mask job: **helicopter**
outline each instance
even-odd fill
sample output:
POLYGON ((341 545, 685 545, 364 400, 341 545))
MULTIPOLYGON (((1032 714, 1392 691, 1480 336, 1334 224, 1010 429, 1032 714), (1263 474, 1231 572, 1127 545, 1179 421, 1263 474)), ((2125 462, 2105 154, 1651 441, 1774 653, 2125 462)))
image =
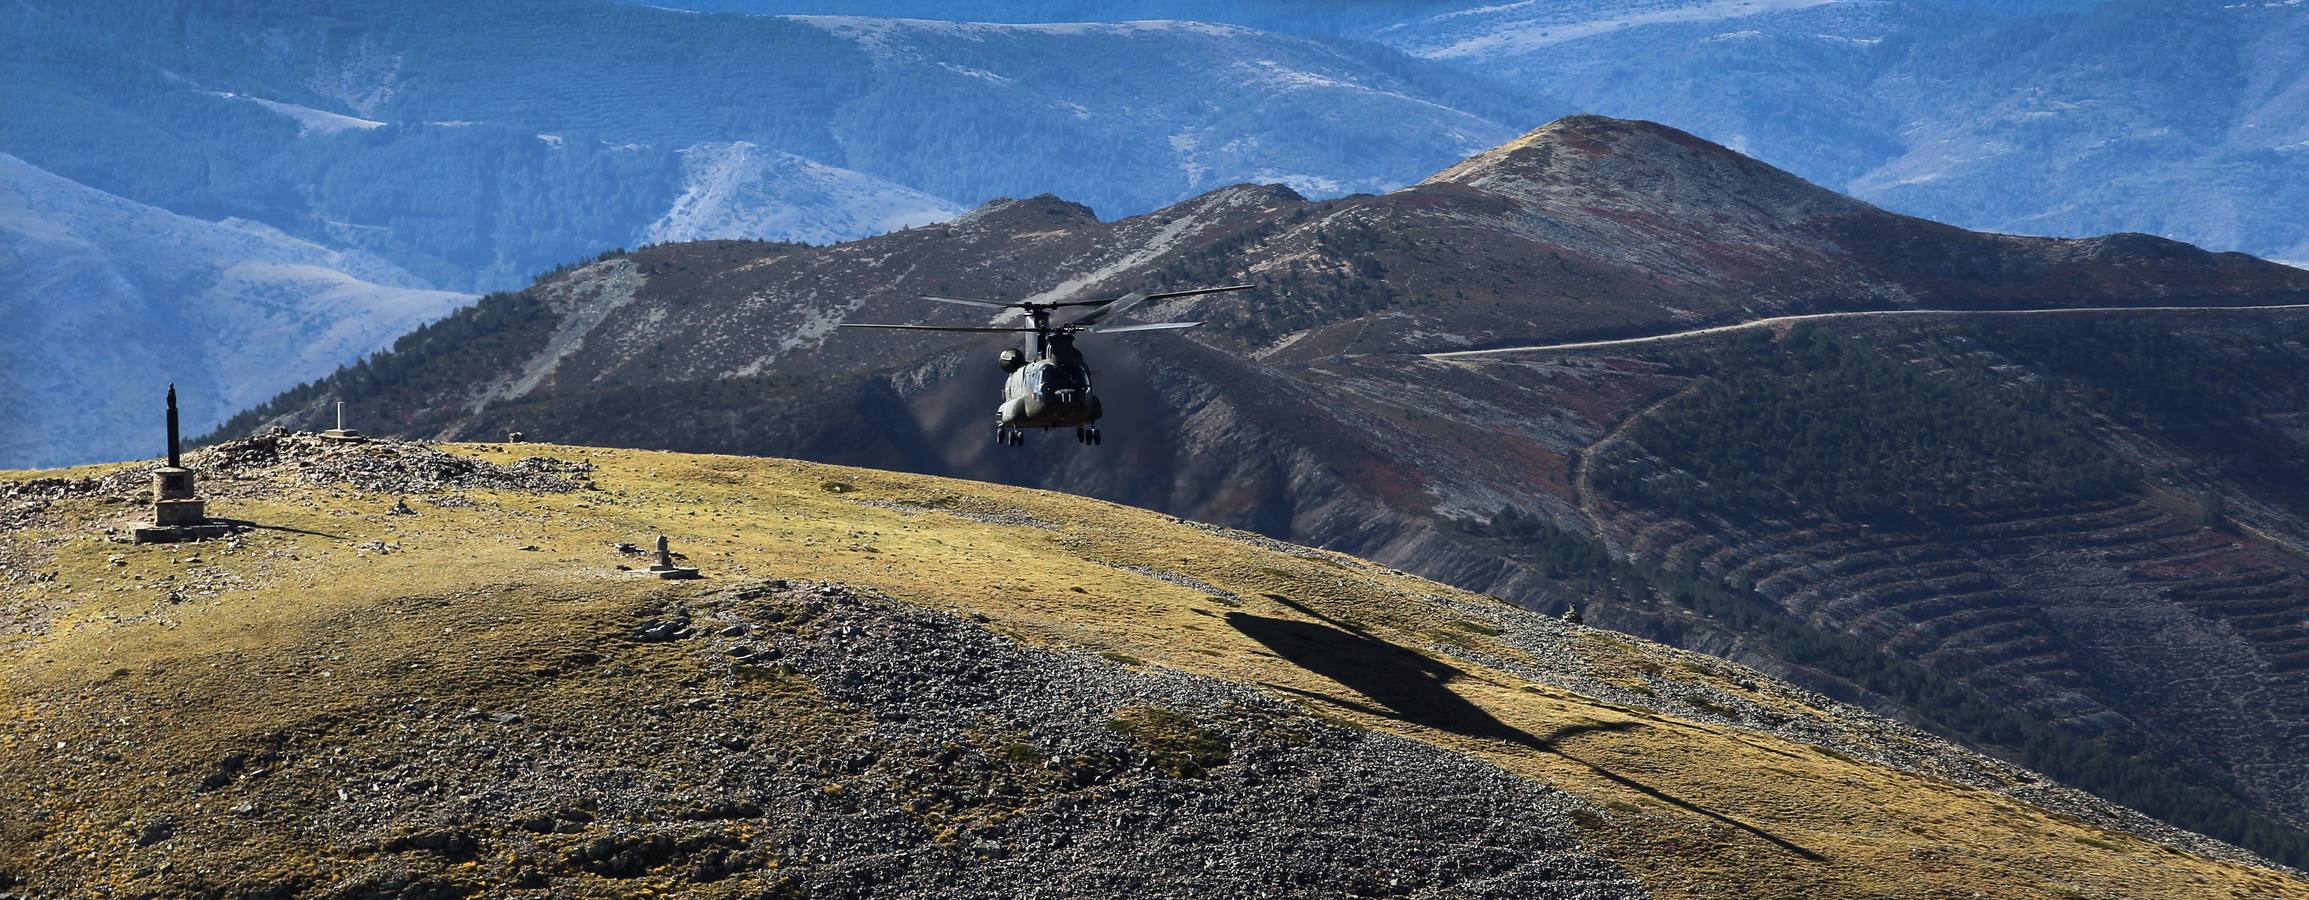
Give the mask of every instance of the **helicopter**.
POLYGON ((969 327, 866 323, 839 323, 848 328, 985 333, 1020 333, 1021 346, 1002 350, 997 360, 1006 378, 996 415, 995 442, 1009 446, 1022 446, 1027 428, 1074 428, 1078 444, 1097 445, 1103 442, 1097 422, 1103 413, 1102 402, 1092 393, 1088 363, 1073 343, 1077 335, 1184 329, 1201 325, 1201 321, 1111 325, 1099 324, 1120 311, 1146 301, 1245 290, 1252 284, 1128 294, 1111 299, 1067 302, 1007 302, 926 295, 920 299, 974 307, 1023 311, 1030 325, 969 327), (1062 324, 1051 324, 1053 311, 1073 307, 1091 307, 1087 313, 1062 324))

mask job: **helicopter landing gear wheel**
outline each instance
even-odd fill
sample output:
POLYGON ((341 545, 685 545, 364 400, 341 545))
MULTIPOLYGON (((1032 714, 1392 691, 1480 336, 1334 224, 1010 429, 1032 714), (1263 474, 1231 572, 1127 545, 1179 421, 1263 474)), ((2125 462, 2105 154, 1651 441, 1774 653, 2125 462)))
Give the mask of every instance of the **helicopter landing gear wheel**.
POLYGON ((1101 430, 1095 427, 1088 428, 1088 435, 1087 439, 1088 443, 1095 446, 1101 444, 1103 440, 1101 430))

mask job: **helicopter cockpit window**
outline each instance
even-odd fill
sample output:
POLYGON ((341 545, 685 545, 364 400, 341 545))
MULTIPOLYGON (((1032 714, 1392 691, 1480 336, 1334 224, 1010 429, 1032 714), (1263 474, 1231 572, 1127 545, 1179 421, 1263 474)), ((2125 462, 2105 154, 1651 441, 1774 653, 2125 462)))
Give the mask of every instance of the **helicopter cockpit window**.
POLYGON ((1049 365, 1033 370, 1029 375, 1029 386, 1037 395, 1048 396, 1058 391, 1075 390, 1087 390, 1089 386, 1087 373, 1081 366, 1049 365))

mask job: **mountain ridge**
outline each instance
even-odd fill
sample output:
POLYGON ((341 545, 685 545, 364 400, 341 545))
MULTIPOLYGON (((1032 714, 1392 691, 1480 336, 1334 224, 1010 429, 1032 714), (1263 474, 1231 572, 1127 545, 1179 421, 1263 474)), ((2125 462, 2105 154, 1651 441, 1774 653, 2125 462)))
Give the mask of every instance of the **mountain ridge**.
MULTIPOLYGON (((1648 175, 1574 194, 1519 196, 1453 182, 1317 202, 1277 188, 1235 187, 1147 215, 1104 222, 1055 197, 992 204, 954 222, 822 249, 721 241, 618 254, 446 322, 337 379, 298 390, 229 425, 229 434, 276 424, 310 428, 337 398, 378 432, 469 439, 519 431, 613 444, 795 456, 1057 488, 1345 550, 1546 610, 1593 603, 1592 621, 1733 657, 1838 697, 1925 722, 2203 827, 2245 808, 2259 847, 2293 847, 2302 797, 2280 778, 2302 712, 2286 704, 2306 640, 2288 626, 2293 584, 2309 576, 2270 543, 2163 497, 2194 496, 2273 536, 2309 535, 2284 480, 2290 355, 2231 344, 2243 314, 2289 329, 2299 312, 2118 312, 1967 335, 2004 319, 1844 323, 1648 346, 1433 361, 1421 353, 1660 333, 1757 317, 1842 309, 2156 307, 2300 304, 2309 272, 2126 236, 2085 241, 1982 235, 1800 192, 1784 210, 1830 210, 1721 228, 1707 204, 1650 203, 1648 175), (1208 322, 1195 333, 1119 340, 1096 347, 1110 450, 1005 450, 984 442, 991 345, 953 335, 837 333, 841 320, 983 325, 990 317, 913 300, 913 294, 1055 299, 1236 280, 1258 285, 1240 296, 1172 300, 1140 314, 1208 322), (1766 418, 1801 454, 1755 459, 1746 478, 1725 478, 1685 436, 1752 420, 1712 404, 1767 402, 1770 383, 1740 373, 1785 372, 1804 408, 1766 418), (2178 391, 2250 376, 2260 397, 2106 409, 2138 389, 2091 368, 2154 352, 2178 391), (2118 615, 2054 624, 2093 595, 2140 616, 2175 616, 2208 644, 2191 656, 2132 646, 2113 683, 2092 680, 2130 636, 2118 615), (2112 543, 2122 554, 2075 557, 2068 570, 2121 587, 2098 594, 2032 575, 2026 559, 2076 552, 2032 527, 2112 543), (649 327, 596 328, 556 311, 594 296, 649 313, 649 327), (2157 322, 2173 327, 2176 341, 2062 357, 2045 328, 2083 329, 2074 346, 2133 341, 2157 322), (2220 462, 2189 434, 2251 434, 2274 455, 2220 462), (1863 564, 1872 572, 1831 615, 1808 606, 1839 588, 1828 573, 1863 564), (1877 541, 1931 547, 1917 585, 1877 541), (1975 431, 1916 428, 1920 410, 1983 424, 1975 431), (2253 707, 2215 721, 2183 712, 2234 701, 2253 707), (1787 491, 1825 506, 1784 523, 1787 491), (2159 424, 2188 411, 2255 418, 2159 424), (1829 464, 1849 446, 1877 447, 1862 462, 1829 464), (1826 429, 1848 412, 1883 429, 1826 429), (2145 687, 2169 678, 2204 686, 2160 693, 2145 687), (2135 563, 2198 553, 2197 567, 2135 563)), ((1531 146, 1603 144, 1628 151, 1623 172, 1703 173, 1748 171, 1787 196, 1786 177, 1654 126, 1574 119, 1531 146)), ((1715 457, 1758 444, 1734 435, 1715 457)))

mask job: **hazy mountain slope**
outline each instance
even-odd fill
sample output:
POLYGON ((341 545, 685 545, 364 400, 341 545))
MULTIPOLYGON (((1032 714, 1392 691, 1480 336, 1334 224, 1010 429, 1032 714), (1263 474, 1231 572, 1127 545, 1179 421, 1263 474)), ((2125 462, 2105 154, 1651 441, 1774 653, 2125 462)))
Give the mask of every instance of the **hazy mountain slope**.
POLYGON ((797 462, 548 446, 331 444, 309 437, 260 439, 192 455, 217 512, 265 525, 225 543, 135 547, 106 540, 150 466, 0 474, 7 713, 0 769, 19 790, 0 798, 0 874, 10 889, 61 895, 89 888, 312 896, 533 891, 556 896, 830 894, 861 896, 1139 896, 1854 897, 1965 892, 1992 883, 2000 896, 2281 896, 2304 889, 2299 877, 1742 667, 1559 621, 1343 556, 1059 494, 797 462), (681 584, 636 577, 618 544, 664 532, 707 578, 681 584))
POLYGON ((641 235, 643 243, 767 237, 810 243, 833 243, 861 235, 878 234, 950 219, 965 211, 949 201, 854 172, 830 167, 788 154, 765 152, 746 142, 701 144, 682 151, 685 187, 666 214, 648 225, 641 235))
POLYGON ((1120 22, 1160 20, 1183 20, 1237 25, 1288 33, 1335 35, 1351 34, 1454 8, 1476 5, 1475 0, 1363 0, 1347 4, 1318 0, 1028 0, 808 0, 676 0, 659 6, 703 11, 738 12, 763 15, 822 14, 1008 23, 1120 22))
POLYGON ((2027 4, 1791 3, 1672 2, 1631 11, 1618 4, 1510 4, 1413 17, 1370 34, 1413 54, 1447 60, 1561 96, 1587 110, 1670 122, 1894 209, 1978 228, 2041 234, 2143 231, 2205 245, 2291 259, 2309 258, 2309 233, 2286 211, 2301 206, 2309 65, 2301 53, 2309 12, 2295 4, 2125 1, 2027 4))
MULTIPOLYGON (((164 208, 258 219, 318 241, 381 228, 366 246, 405 264, 448 262, 434 281, 495 289, 564 260, 633 242, 686 191, 680 153, 700 145, 745 142, 972 206, 998 195, 1056 190, 1112 213, 1138 213, 1223 183, 1275 179, 1327 193, 1395 187, 1562 110, 1531 95, 1377 47, 1194 24, 1056 27, 703 15, 598 2, 339 4, 323 17, 299 3, 217 4, 144 0, 124 5, 31 4, 9 26, 34 52, 7 62, 13 82, 0 148, 77 180, 164 208), (387 124, 332 134, 300 132, 300 122, 220 91, 387 124)), ((860 237, 842 207, 812 205, 790 229, 747 238, 860 237)))
MULTIPOLYGON (((1546 609, 1592 595, 1597 619, 1741 659, 2050 768, 2168 816, 2290 854, 2309 851, 2298 827, 2300 746, 2303 646, 2290 629, 2308 592, 2282 547, 2309 541, 2286 455, 2223 463, 2208 435, 2281 450, 2294 402, 2276 388, 2307 364, 2282 352, 2188 371, 2262 386, 2220 403, 2176 400, 2169 384, 2143 395, 2178 408, 2267 410, 2155 430, 2105 388, 2032 376, 2037 360, 1960 342, 1911 348, 1863 336, 1852 365, 1788 369, 1802 405, 1768 416, 1743 412, 1781 382, 1731 380, 1744 364, 1673 345, 1440 362, 1419 354, 1681 328, 1801 311, 2216 306, 2306 302, 2309 272, 2134 234, 2074 241, 1985 235, 1879 211, 1670 128, 1583 116, 1562 121, 1396 193, 1316 202, 1278 186, 1230 188, 1145 216, 1107 222, 1055 197, 994 203, 947 224, 823 249, 722 242, 661 247, 602 260, 414 334, 368 366, 285 396, 228 426, 236 434, 272 421, 308 425, 341 396, 369 426, 410 435, 493 437, 510 430, 623 445, 804 456, 1064 489, 1339 548, 1546 609), (967 310, 909 300, 914 293, 1051 298, 1244 278, 1260 289, 1140 313, 1209 320, 1197 333, 1102 339, 1096 350, 1110 446, 1078 449, 1059 435, 1021 451, 987 441, 995 342, 940 335, 837 333, 837 321, 984 323, 967 310), (1724 434, 1678 444, 1636 429, 1719 381, 1740 390, 1667 435, 1724 434), (2125 651, 2131 635, 2189 631, 2209 641, 2187 653, 2125 651), (2115 604, 2071 623, 2013 614, 2083 596, 2115 604), (2171 497, 2181 490, 2231 499, 2234 534, 2171 497), (1903 579, 1909 544, 1931 561, 1974 559, 1935 583, 1903 579), (1766 482, 1719 477, 1707 459, 1749 459, 1766 482), (2056 556, 2083 581, 2125 586, 2096 593, 2035 567, 2056 556), (1862 561, 1887 569, 1863 586, 1822 580, 1862 561), (1874 596, 1888 599, 1822 611, 1809 597, 1874 596), (1914 521, 1915 506, 1958 509, 1962 519, 1914 521), (2203 568, 2127 568, 2181 554, 2203 568), (1722 546, 1695 556, 1677 542, 1704 536, 1722 546), (1839 480, 1847 470, 1916 480, 1839 480), (2200 714, 2230 701, 2248 704, 2230 717, 2200 714), (1753 420, 1788 432, 1722 431, 1753 420)), ((2138 391, 2122 372, 2159 373, 2200 358, 2185 343, 2169 359, 2093 376, 2138 391)), ((1957 317, 1883 320, 1886 336, 1973 323, 1957 317)), ((2256 328, 2286 313, 2210 313, 2256 328)), ((2140 360, 2130 344, 2082 359, 2140 360)))
POLYGON ((2040 235, 2136 231, 2284 259, 2309 260, 2309 236, 2290 211, 2300 206, 2309 77, 2309 16, 2299 4, 2110 0, 1829 2, 1825 0, 1492 3, 1480 2, 1313 4, 1286 1, 1228 4, 1180 0, 1133 3, 930 4, 903 0, 688 0, 687 6, 774 13, 809 11, 1019 21, 1198 19, 1290 32, 1358 37, 1566 98, 1583 111, 1665 121, 1900 211, 1978 228, 2040 235))
POLYGON ((23 463, 55 463, 147 453, 161 441, 150 414, 153 399, 170 380, 183 384, 186 428, 204 430, 249 403, 328 373, 347 360, 382 347, 400 333, 463 305, 471 296, 423 289, 406 272, 367 254, 330 250, 246 221, 205 222, 113 197, 0 154, 0 317, 10 323, 0 360, 0 458, 23 463))

